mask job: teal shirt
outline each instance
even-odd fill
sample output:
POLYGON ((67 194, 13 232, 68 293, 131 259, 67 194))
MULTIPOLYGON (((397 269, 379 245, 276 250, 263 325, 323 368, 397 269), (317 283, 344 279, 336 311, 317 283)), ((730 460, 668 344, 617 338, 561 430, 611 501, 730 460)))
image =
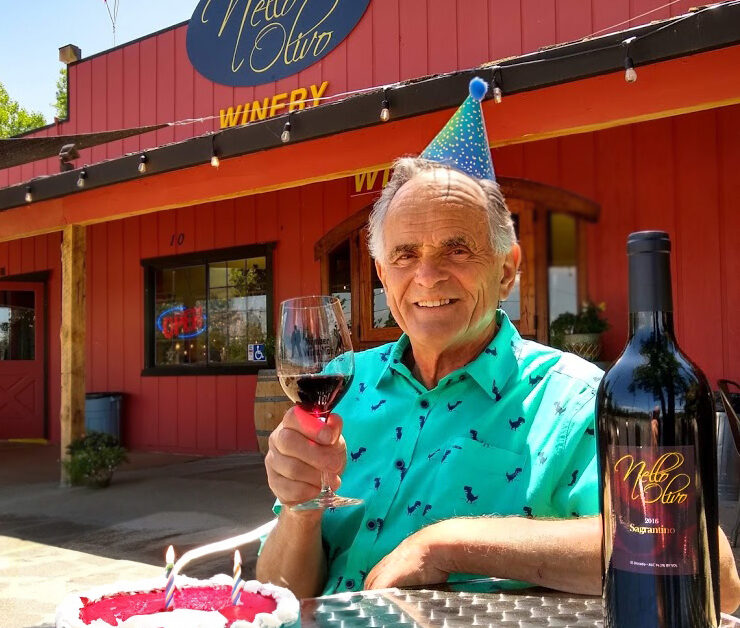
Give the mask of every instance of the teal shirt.
POLYGON ((427 390, 410 372, 401 359, 410 342, 405 334, 397 342, 356 354, 355 374, 352 385, 334 411, 343 417, 348 459, 339 494, 363 498, 365 505, 326 511, 321 525, 328 562, 328 575, 324 594, 360 589, 369 570, 408 536, 434 522, 460 516, 509 515, 564 518, 598 514, 597 474, 594 429, 595 393, 603 371, 573 355, 523 339, 501 309, 497 314, 499 329, 489 346, 472 362, 441 379, 435 389, 427 390))

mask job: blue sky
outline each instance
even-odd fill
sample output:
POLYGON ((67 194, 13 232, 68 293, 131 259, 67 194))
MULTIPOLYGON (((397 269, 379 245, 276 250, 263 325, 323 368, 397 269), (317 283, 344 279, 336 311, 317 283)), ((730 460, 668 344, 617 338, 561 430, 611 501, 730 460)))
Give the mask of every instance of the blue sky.
MULTIPOLYGON (((113 46, 112 25, 103 0, 0 0, 0 80, 11 96, 27 109, 41 112, 49 122, 53 121, 56 86, 59 69, 64 66, 58 61, 58 48, 69 43, 80 46, 84 58, 113 46)), ((117 45, 191 18, 198 0, 119 0, 116 40, 117 45)))

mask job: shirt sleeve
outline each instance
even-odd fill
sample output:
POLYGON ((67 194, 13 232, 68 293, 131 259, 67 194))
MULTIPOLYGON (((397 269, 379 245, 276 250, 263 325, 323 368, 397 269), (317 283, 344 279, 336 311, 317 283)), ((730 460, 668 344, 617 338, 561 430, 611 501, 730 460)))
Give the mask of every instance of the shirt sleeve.
POLYGON ((553 494, 553 504, 559 516, 566 518, 599 514, 597 453, 595 431, 595 414, 596 404, 594 391, 587 391, 584 400, 571 418, 570 427, 564 441, 561 459, 565 461, 562 474, 556 483, 553 494))

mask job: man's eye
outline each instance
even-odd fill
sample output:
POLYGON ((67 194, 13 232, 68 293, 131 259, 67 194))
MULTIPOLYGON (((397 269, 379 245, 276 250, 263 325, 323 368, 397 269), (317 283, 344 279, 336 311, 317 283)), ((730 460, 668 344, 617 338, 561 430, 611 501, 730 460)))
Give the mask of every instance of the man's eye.
POLYGON ((455 255, 463 255, 468 253, 467 249, 461 248, 457 248, 452 250, 452 254, 455 255))

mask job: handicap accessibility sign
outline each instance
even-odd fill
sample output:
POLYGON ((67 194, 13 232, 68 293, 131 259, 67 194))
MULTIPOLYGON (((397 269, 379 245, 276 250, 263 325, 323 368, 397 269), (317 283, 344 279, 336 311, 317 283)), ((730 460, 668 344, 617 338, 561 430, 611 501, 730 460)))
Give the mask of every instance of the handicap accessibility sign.
POLYGON ((267 360, 265 349, 265 344, 248 344, 248 361, 255 361, 266 362, 267 360))

